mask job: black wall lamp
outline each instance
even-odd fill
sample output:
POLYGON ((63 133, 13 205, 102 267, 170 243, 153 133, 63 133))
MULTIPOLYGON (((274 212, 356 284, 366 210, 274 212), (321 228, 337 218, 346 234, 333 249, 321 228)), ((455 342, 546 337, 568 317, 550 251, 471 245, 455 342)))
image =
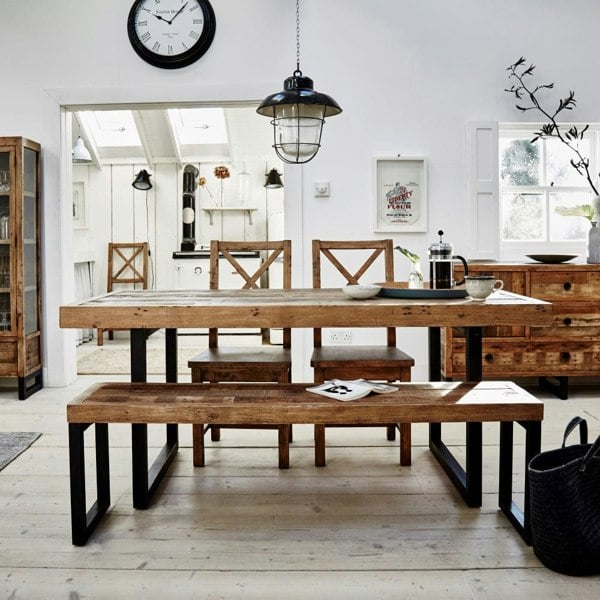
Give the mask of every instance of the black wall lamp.
POLYGON ((342 110, 335 100, 329 96, 314 90, 312 79, 303 75, 300 69, 300 33, 299 0, 296 0, 296 69, 291 77, 284 80, 284 90, 267 97, 256 110, 259 114, 272 118, 271 122, 274 130, 274 148, 277 155, 286 163, 300 164, 310 161, 318 152, 325 118, 339 114, 342 110))
POLYGON ((283 183, 281 179, 281 174, 274 168, 267 173, 266 177, 266 181, 264 185, 265 188, 272 189, 283 188, 283 183))
POLYGON ((135 189, 145 191, 149 190, 153 187, 150 179, 151 175, 144 169, 141 169, 137 174, 132 184, 135 189))

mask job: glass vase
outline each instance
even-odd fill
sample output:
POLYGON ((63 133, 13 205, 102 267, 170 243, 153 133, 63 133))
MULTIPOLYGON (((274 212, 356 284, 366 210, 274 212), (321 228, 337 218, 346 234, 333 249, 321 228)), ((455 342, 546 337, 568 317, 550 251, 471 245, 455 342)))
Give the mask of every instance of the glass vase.
POLYGON ((587 263, 594 264, 600 264, 600 230, 597 226, 597 222, 593 221, 590 228, 588 235, 588 252, 587 263))
POLYGON ((413 262, 411 270, 408 276, 408 289, 420 289, 424 287, 423 280, 423 275, 421 271, 421 267, 420 262, 413 262))

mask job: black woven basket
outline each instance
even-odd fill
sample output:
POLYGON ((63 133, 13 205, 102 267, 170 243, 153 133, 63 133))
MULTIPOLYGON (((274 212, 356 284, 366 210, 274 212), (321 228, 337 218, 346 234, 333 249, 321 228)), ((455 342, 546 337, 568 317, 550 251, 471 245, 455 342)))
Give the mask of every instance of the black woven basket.
POLYGON ((544 565, 552 570, 569 575, 587 575, 600 573, 600 435, 593 444, 587 444, 587 423, 577 416, 568 425, 565 431, 562 448, 540 453, 530 461, 528 469, 530 496, 530 512, 533 550, 544 565), (578 425, 580 429, 581 444, 566 446, 567 437, 578 425))

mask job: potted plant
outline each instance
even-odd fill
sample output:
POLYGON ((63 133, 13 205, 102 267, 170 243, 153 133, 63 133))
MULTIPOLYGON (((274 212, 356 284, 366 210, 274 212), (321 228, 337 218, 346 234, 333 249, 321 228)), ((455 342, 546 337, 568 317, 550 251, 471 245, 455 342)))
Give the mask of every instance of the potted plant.
POLYGON ((587 218, 592 225, 589 234, 588 263, 600 263, 600 229, 596 226, 600 216, 600 195, 589 169, 589 158, 583 155, 579 148, 579 141, 583 139, 589 124, 580 129, 573 125, 566 129, 566 125, 559 123, 556 119, 565 111, 572 110, 576 104, 574 91, 570 91, 567 97, 559 99, 558 105, 552 110, 543 104, 539 94, 544 90, 550 90, 554 88, 554 83, 534 85, 531 81, 535 68, 533 64, 527 65, 526 58, 522 57, 507 68, 512 85, 504 91, 514 95, 517 100, 516 108, 522 112, 535 111, 541 114, 547 121, 534 135, 532 143, 544 138, 555 138, 565 145, 572 152, 573 156, 570 160, 570 164, 581 176, 585 177, 593 194, 592 204, 583 204, 573 207, 559 206, 554 210, 559 214, 565 216, 581 216, 587 218))

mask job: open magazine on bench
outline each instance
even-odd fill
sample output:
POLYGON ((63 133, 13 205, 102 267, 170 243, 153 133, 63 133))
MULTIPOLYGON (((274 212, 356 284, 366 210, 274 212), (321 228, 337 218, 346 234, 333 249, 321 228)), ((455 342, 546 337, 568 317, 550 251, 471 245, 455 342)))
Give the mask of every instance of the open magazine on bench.
POLYGON ((363 379, 349 380, 332 379, 316 386, 307 388, 308 391, 324 396, 342 401, 349 401, 365 397, 372 393, 387 393, 397 391, 397 387, 393 385, 363 379))

